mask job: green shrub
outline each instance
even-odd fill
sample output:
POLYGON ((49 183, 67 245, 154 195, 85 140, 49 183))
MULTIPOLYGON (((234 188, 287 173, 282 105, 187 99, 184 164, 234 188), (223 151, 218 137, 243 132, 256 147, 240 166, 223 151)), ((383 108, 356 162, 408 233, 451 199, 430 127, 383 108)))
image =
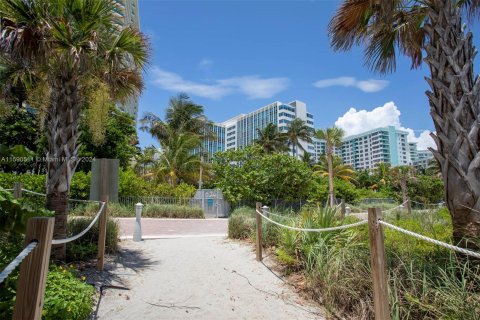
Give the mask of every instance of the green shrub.
MULTIPOLYGON (((128 206, 113 202, 109 202, 107 208, 109 218, 110 217, 135 217, 135 212, 133 206, 129 207, 128 206)), ((96 203, 87 203, 89 204, 84 204, 77 206, 71 211, 70 216, 86 216, 91 217, 96 215, 99 209, 99 205, 96 203)))
MULTIPOLYGON (((80 261, 95 258, 97 253, 98 234, 98 221, 85 235, 78 239, 67 244, 67 261, 80 261)), ((112 219, 107 219, 107 229, 105 245, 106 245, 106 253, 115 253, 118 248, 118 241, 119 227, 117 222, 112 219)), ((72 219, 69 219, 67 227, 67 235, 72 236, 77 234, 84 230, 90 223, 92 219, 90 218, 76 217, 72 219)))
POLYGON ((94 287, 79 279, 76 275, 74 269, 55 266, 51 266, 48 275, 45 293, 45 301, 42 313, 42 319, 47 320, 83 320, 88 319, 92 311, 94 301, 93 298, 95 291, 94 287))
POLYGON ((234 210, 230 216, 228 222, 228 237, 232 239, 245 239, 249 238, 253 236, 255 231, 255 209, 247 207, 241 207, 234 210))
POLYGON ((142 213, 142 217, 159 218, 200 218, 198 219, 204 218, 204 211, 200 208, 181 205, 169 205, 151 204, 144 207, 142 213))
POLYGON ((32 191, 39 192, 45 192, 45 187, 46 179, 45 175, 25 174, 0 173, 0 187, 7 189, 10 189, 14 187, 15 182, 21 182, 24 188, 32 191))

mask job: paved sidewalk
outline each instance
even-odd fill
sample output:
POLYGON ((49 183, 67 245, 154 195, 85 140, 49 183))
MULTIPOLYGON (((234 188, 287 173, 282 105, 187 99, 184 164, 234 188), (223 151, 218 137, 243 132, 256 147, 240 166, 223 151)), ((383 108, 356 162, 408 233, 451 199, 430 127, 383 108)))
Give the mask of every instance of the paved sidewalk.
POLYGON ((323 311, 317 307, 307 303, 264 265, 256 261, 251 246, 217 237, 155 239, 140 242, 122 241, 117 262, 107 264, 105 273, 110 286, 104 286, 103 293, 97 307, 97 318, 109 320, 120 319, 145 320, 164 319, 173 320, 177 319, 214 320, 243 319, 253 320, 268 319, 284 320, 301 319, 325 319, 323 311))
MULTIPOLYGON (((225 237, 228 232, 228 219, 165 219, 143 218, 141 219, 142 233, 142 238, 145 239, 165 238, 174 237, 192 237, 215 236, 225 237)), ((135 222, 135 218, 118 218, 120 226, 120 237, 123 239, 132 239, 135 222)))

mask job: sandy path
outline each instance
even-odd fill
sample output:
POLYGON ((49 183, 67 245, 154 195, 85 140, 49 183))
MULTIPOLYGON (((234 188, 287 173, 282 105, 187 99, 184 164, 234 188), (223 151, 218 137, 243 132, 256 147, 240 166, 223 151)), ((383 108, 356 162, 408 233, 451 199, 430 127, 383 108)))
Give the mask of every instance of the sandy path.
POLYGON ((250 246, 227 240, 221 237, 197 237, 148 240, 138 243, 127 241, 122 242, 121 249, 117 263, 108 266, 112 285, 127 287, 131 290, 121 290, 117 288, 105 287, 97 311, 98 319, 194 319, 198 320, 235 319, 324 319, 321 310, 313 306, 306 305, 301 298, 262 264, 255 261, 255 256, 250 246))

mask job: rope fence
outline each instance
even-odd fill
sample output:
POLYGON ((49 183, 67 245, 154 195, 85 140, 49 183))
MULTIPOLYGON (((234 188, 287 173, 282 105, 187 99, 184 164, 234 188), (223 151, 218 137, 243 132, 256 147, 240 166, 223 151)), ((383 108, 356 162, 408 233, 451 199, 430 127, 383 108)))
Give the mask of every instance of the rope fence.
MULTIPOLYGON (((256 251, 257 261, 262 261, 262 218, 273 224, 286 229, 303 232, 325 232, 342 230, 368 224, 369 242, 371 260, 373 285, 373 295, 375 314, 375 319, 390 319, 390 308, 388 300, 387 269, 386 264, 383 226, 423 241, 431 243, 450 250, 455 251, 474 258, 480 259, 480 253, 437 240, 396 226, 383 220, 382 210, 379 208, 368 208, 368 220, 361 218, 358 222, 340 226, 312 229, 314 228, 303 228, 286 225, 271 219, 270 215, 283 217, 283 216, 270 212, 266 206, 262 207, 261 203, 257 203, 256 210, 256 251)), ((409 200, 393 208, 383 211, 385 213, 393 211, 399 208, 404 208, 409 200)), ((468 209, 474 210, 472 207, 468 209)))
MULTIPOLYGON (((69 198, 68 201, 76 202, 91 203, 101 203, 101 201, 95 200, 77 199, 75 199, 69 198)), ((37 192, 22 188, 21 190, 26 193, 39 196, 45 197, 48 195, 46 194, 37 192)), ((4 189, 7 190, 12 191, 15 189, 4 189)))
POLYGON ((33 241, 25 247, 7 266, 0 274, 0 285, 17 267, 35 248, 38 244, 38 242, 37 241, 33 241))
POLYGON ((387 227, 400 232, 411 236, 419 239, 425 241, 444 247, 448 249, 462 253, 476 258, 480 258, 480 253, 476 252, 456 246, 447 243, 431 238, 425 236, 399 227, 389 223, 382 220, 378 220, 378 224, 379 223, 387 227))
POLYGON ((258 210, 256 210, 257 213, 265 219, 270 222, 284 228, 297 231, 312 232, 322 232, 335 231, 355 227, 368 223, 366 220, 363 220, 355 223, 333 227, 325 228, 312 229, 306 228, 301 228, 289 226, 280 223, 271 219, 266 216, 261 212, 258 210))
MULTIPOLYGON (((76 235, 65 239, 53 239, 55 217, 38 217, 28 218, 27 223, 25 237, 25 247, 6 267, 0 274, 0 285, 20 265, 20 270, 18 280, 16 294, 15 305, 13 309, 13 319, 40 319, 44 300, 46 279, 48 274, 49 265, 52 246, 65 245, 65 244, 78 239, 85 235, 98 221, 97 270, 101 271, 104 269, 106 237, 107 217, 108 190, 104 190, 102 193, 101 201, 97 201, 77 199, 68 199, 69 201, 87 203, 96 203, 100 204, 99 210, 88 226, 82 231, 76 235)), ((23 198, 23 193, 42 197, 46 197, 46 194, 22 188, 22 183, 16 182, 13 189, 4 189, 12 192, 15 199, 23 198)), ((100 183, 106 180, 105 174, 106 170, 103 170, 101 176, 100 183)))
POLYGON ((99 210, 92 221, 91 222, 83 231, 74 236, 68 238, 62 239, 53 239, 52 242, 53 245, 64 244, 78 239, 87 233, 93 226, 97 221, 102 213, 104 212, 104 207, 105 209, 106 202, 101 202, 101 206, 99 210))

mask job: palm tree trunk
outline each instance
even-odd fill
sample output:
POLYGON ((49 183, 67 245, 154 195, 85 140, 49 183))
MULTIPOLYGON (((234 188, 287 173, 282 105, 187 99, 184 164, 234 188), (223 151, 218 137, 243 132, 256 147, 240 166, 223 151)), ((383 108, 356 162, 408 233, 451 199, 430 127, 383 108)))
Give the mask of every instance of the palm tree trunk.
POLYGON ((403 203, 405 203, 407 210, 408 214, 411 214, 411 206, 408 195, 407 188, 407 181, 403 179, 400 182, 401 191, 402 193, 403 203))
POLYGON ((333 180, 333 157, 331 153, 329 153, 327 157, 328 168, 329 186, 329 198, 330 206, 332 206, 332 208, 335 204, 334 185, 333 180))
POLYGON ((445 184, 445 199, 453 221, 453 235, 455 240, 468 247, 479 248, 469 240, 480 238, 480 118, 480 81, 478 77, 474 78, 473 63, 476 51, 472 43, 472 34, 463 32, 461 22, 461 14, 454 1, 448 0, 427 0, 428 9, 428 20, 424 27, 429 39, 426 48, 427 55, 426 60, 431 72, 431 79, 427 79, 432 91, 427 92, 429 99, 431 113, 436 130, 436 135, 432 134, 437 146, 437 151, 432 150, 435 157, 439 162, 445 184))
MULTIPOLYGON (((81 103, 79 93, 78 82, 75 77, 69 77, 65 78, 59 77, 53 81, 52 96, 52 103, 48 111, 47 118, 47 129, 46 134, 48 142, 47 163, 47 208, 55 212, 54 239, 59 239, 66 238, 67 230, 68 196, 71 181, 76 167, 78 163, 77 158, 79 146, 77 143, 80 133, 78 129, 81 103)), ((66 249, 65 245, 54 245, 52 248, 52 254, 53 258, 61 260, 65 259, 66 249)))

